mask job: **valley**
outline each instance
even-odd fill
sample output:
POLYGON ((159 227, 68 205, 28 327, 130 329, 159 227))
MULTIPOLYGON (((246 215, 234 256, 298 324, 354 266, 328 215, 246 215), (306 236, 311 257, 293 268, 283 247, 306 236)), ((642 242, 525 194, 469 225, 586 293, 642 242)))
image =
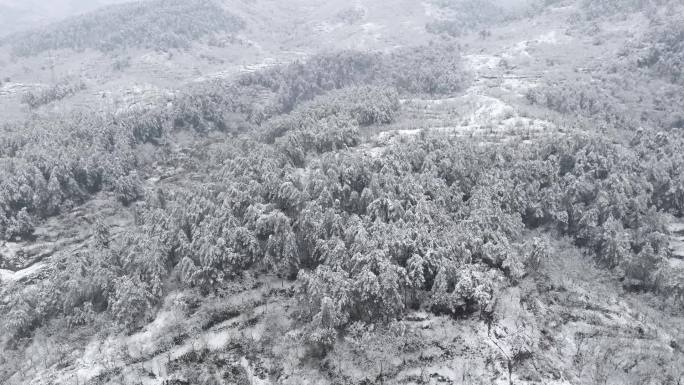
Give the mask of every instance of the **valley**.
MULTIPOLYGON (((478 0, 479 10, 501 16, 471 14, 473 5, 459 1, 200 1, 196 7, 226 11, 203 33, 178 27, 175 39, 184 47, 168 48, 168 41, 148 38, 108 50, 59 48, 21 57, 7 40, 0 47, 0 178, 0 328, 0 382, 10 384, 680 384, 684 379, 684 162, 681 111, 684 83, 671 72, 681 64, 681 44, 658 31, 684 20, 684 8, 675 1, 652 1, 640 8, 600 1, 497 2, 478 0), (656 65, 640 65, 656 49, 656 65), (46 103, 27 104, 27 94, 46 103)), ((191 23, 170 9, 170 25, 191 23)))

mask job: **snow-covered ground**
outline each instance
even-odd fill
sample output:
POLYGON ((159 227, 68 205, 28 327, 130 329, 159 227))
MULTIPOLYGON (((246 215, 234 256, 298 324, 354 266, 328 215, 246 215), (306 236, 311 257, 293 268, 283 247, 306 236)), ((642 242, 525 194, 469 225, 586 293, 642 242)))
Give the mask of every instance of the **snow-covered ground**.
MULTIPOLYGON (((38 375, 35 384, 57 384, 70 385, 76 383, 86 383, 99 375, 112 370, 122 370, 125 377, 145 385, 161 385, 168 379, 167 364, 203 347, 211 351, 220 351, 233 340, 249 337, 257 342, 262 337, 264 325, 260 323, 246 328, 239 326, 248 320, 251 313, 243 313, 223 321, 207 330, 193 331, 188 327, 197 320, 192 320, 183 315, 173 304, 182 299, 182 294, 176 293, 167 297, 164 305, 153 321, 140 331, 129 336, 113 335, 105 339, 93 337, 73 366, 60 372, 57 378, 49 377, 50 369, 46 370, 43 376, 38 375), (176 327, 180 327, 192 335, 184 342, 160 351, 169 331, 176 327), (154 377, 140 376, 136 370, 141 369, 154 375, 154 377), (139 363, 135 365, 128 365, 131 360, 139 363)), ((288 289, 293 284, 274 278, 265 278, 258 288, 241 292, 222 301, 221 306, 225 308, 232 306, 236 308, 242 304, 253 304, 268 298, 270 288, 277 287, 288 289)), ((280 304, 266 303, 253 308, 254 314, 285 314, 280 304)), ((251 378, 251 384, 271 384, 255 375, 251 363, 243 356, 236 363, 243 367, 251 378)))
POLYGON ((669 225, 668 231, 669 230, 671 234, 670 244, 670 248, 674 257, 680 259, 684 259, 684 222, 674 222, 669 225))
POLYGON ((10 270, 0 269, 0 283, 6 283, 20 280, 29 277, 42 270, 45 266, 45 263, 39 262, 31 266, 14 272, 10 270))

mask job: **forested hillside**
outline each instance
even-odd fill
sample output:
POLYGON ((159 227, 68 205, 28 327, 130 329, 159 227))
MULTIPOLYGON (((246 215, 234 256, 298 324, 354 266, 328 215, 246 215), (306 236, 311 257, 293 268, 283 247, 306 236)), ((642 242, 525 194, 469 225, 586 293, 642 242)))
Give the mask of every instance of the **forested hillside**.
MULTIPOLYGON (((282 47, 282 61, 212 77, 190 78, 143 105, 92 108, 114 84, 125 83, 126 67, 117 81, 84 76, 23 93, 29 111, 21 121, 2 121, 0 137, 0 384, 680 384, 684 379, 684 161, 682 55, 684 8, 675 2, 567 1, 427 2, 416 28, 436 38, 430 43, 367 49, 328 50, 290 60, 289 47, 282 47), (81 97, 86 108, 70 108, 81 97)), ((108 7, 10 40, 15 59, 29 64, 50 50, 162 51, 183 66, 182 50, 208 52, 200 41, 222 31, 249 41, 262 8, 230 14, 231 2, 156 0, 108 7)), ((360 28, 364 41, 402 29, 376 17, 373 4, 327 4, 345 28, 360 28)), ((320 2, 300 0, 291 4, 303 13, 325 8, 320 2)))
POLYGON ((110 4, 125 2, 125 0, 55 0, 48 2, 37 0, 4 0, 0 6, 0 36, 6 36, 18 32, 33 29, 59 20, 63 18, 91 11, 103 6, 110 4))
POLYGON ((10 44, 15 55, 22 56, 38 55, 50 50, 67 49, 79 50, 92 49, 103 51, 122 50, 139 47, 161 50, 184 48, 188 48, 192 41, 216 32, 236 32, 244 26, 239 18, 230 14, 215 2, 210 0, 177 1, 173 0, 159 0, 128 3, 109 6, 96 11, 45 27, 43 30, 27 32, 5 38, 3 44, 10 44))

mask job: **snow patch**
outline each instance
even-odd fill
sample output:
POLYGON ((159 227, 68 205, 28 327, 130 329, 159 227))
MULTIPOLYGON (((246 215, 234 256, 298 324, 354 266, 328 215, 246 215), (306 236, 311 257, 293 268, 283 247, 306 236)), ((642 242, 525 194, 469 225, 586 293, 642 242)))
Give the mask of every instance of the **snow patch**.
POLYGON ((684 236, 680 236, 682 237, 673 237, 670 241, 670 248, 672 252, 672 255, 676 257, 677 258, 684 259, 684 236))
POLYGON ((339 22, 335 23, 333 23, 326 21, 322 21, 316 25, 312 27, 312 28, 314 32, 323 33, 330 33, 334 31, 343 27, 344 23, 339 22))
POLYGON ((540 43, 544 43, 551 44, 555 45, 560 43, 559 42, 556 31, 551 31, 549 32, 541 35, 535 40, 540 43))
POLYGON ((507 59, 512 59, 521 57, 526 58, 531 58, 531 56, 527 50, 530 43, 530 41, 526 40, 519 42, 514 45, 508 49, 502 56, 507 59))
POLYGON ((670 250, 672 251, 672 255, 676 258, 683 259, 684 261, 684 222, 673 222, 668 225, 668 230, 671 234, 670 241, 670 250))
POLYGON ((24 269, 13 272, 14 271, 4 269, 0 269, 0 282, 12 282, 21 280, 37 273, 45 267, 45 265, 42 261, 24 269))
POLYGON ((32 90, 39 89, 44 89, 48 85, 39 83, 25 83, 7 82, 0 85, 0 96, 11 96, 19 94, 20 95, 32 90))
POLYGON ((361 29, 367 34, 372 34, 377 37, 380 36, 379 33, 384 28, 383 26, 376 23, 370 22, 361 25, 361 29))
POLYGON ((521 97, 524 96, 527 91, 537 86, 537 83, 526 79, 510 78, 503 78, 501 85, 501 87, 507 90, 515 92, 517 96, 521 97))
POLYGON ((401 129, 403 130, 398 130, 386 131, 379 134, 378 137, 379 140, 384 141, 391 139, 392 137, 399 136, 411 137, 419 135, 422 129, 401 129))
POLYGON ((443 10, 432 3, 428 1, 424 1, 421 3, 424 9, 425 13, 427 17, 439 19, 443 19, 445 15, 444 14, 443 10))
POLYGON ((373 158, 380 158, 384 150, 384 148, 382 147, 374 147, 366 150, 366 154, 373 158))
POLYGON ((491 55, 479 54, 473 54, 469 55, 465 55, 464 58, 467 66, 473 70, 478 71, 485 69, 493 70, 498 67, 501 61, 501 58, 496 56, 491 55))
POLYGON ((469 116, 469 120, 476 123, 485 124, 490 123, 494 120, 499 120, 508 119, 516 115, 513 107, 496 98, 485 96, 480 96, 479 107, 469 116))
POLYGON ((668 225, 668 231, 670 231, 672 233, 684 233, 684 222, 673 222, 668 225))

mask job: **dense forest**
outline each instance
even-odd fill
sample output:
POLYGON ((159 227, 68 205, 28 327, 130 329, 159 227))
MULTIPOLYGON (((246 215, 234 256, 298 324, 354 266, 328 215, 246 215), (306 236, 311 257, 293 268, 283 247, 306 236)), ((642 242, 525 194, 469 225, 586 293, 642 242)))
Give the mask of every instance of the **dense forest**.
MULTIPOLYGON (((543 358, 549 322, 526 334, 503 333, 505 292, 561 292, 562 283, 552 282, 548 266, 557 255, 577 251, 626 292, 645 296, 665 313, 677 315, 684 309, 684 269, 673 268, 670 222, 684 215, 684 135, 682 64, 684 33, 679 22, 648 13, 661 23, 639 39, 622 44, 616 56, 597 67, 591 77, 551 74, 519 97, 525 109, 543 109, 546 118, 570 128, 562 133, 498 141, 418 126, 379 145, 378 133, 392 132, 406 115, 406 100, 452 101, 482 80, 467 65, 462 46, 452 39, 511 18, 494 3, 443 2, 439 6, 480 18, 435 21, 427 25, 428 32, 452 36, 445 42, 374 52, 355 50, 327 53, 234 76, 183 84, 170 102, 122 113, 62 112, 34 113, 23 122, 5 123, 0 129, 0 236, 4 244, 36 241, 41 224, 62 218, 94 199, 113 199, 134 218, 129 227, 116 228, 97 212, 83 244, 72 252, 56 252, 35 278, 0 283, 0 382, 29 383, 22 373, 27 361, 38 370, 70 367, 70 355, 89 341, 148 333, 167 311, 182 314, 150 351, 134 356, 129 348, 107 354, 132 367, 167 353, 166 370, 203 384, 252 383, 253 378, 286 379, 286 354, 275 349, 284 334, 304 350, 297 365, 317 368, 330 383, 381 383, 402 372, 390 349, 426 367, 428 343, 407 331, 404 321, 422 315, 478 324, 501 362, 483 366, 509 381, 526 381, 521 370, 543 358), (171 357, 174 348, 242 314, 248 314, 242 334, 219 354, 205 346, 171 357), (245 337, 245 329, 264 320, 253 310, 286 297, 280 316, 293 318, 289 328, 264 331, 262 340, 245 337), (274 363, 258 376, 247 366, 228 360, 236 352, 254 362, 269 356, 274 363), (266 300, 226 304, 248 289, 266 290, 266 300), (354 381, 342 360, 370 362, 352 364, 367 376, 365 382, 354 381), (183 168, 182 179, 157 175, 162 167, 183 168), (175 153, 176 140, 188 136, 195 147, 175 153)), ((237 32, 245 23, 212 1, 191 2, 156 0, 115 6, 12 39, 13 53, 22 57, 57 49, 102 50, 189 48, 193 41, 216 32, 237 32)), ((642 361, 651 366, 629 375, 631 383, 677 384, 681 377, 681 337, 674 336, 657 355, 640 352, 642 361)), ((594 329, 577 334, 572 372, 567 383, 608 383, 606 341, 595 352, 579 353, 594 329), (586 359, 600 356, 592 370, 583 371, 586 359)), ((60 103, 86 87, 81 81, 60 83, 22 98, 32 111, 49 103, 60 103)), ((544 318, 562 293, 548 304, 530 294, 519 301, 529 316, 518 316, 516 328, 530 328, 528 317, 544 318)), ((588 21, 626 11, 628 6, 614 1, 578 2, 588 21)), ((85 381, 94 384, 123 382, 122 368, 103 363, 101 372, 85 381)), ((557 378, 552 364, 545 363, 537 382, 557 378)), ((633 2, 628 10, 659 9, 661 2, 633 2)), ((0 268, 10 269, 21 263, 2 256, 0 268)), ((347 11, 338 15, 353 24, 359 16, 347 11)), ((422 370, 406 383, 425 383, 422 370)), ((529 17, 545 14, 540 4, 529 17)))

